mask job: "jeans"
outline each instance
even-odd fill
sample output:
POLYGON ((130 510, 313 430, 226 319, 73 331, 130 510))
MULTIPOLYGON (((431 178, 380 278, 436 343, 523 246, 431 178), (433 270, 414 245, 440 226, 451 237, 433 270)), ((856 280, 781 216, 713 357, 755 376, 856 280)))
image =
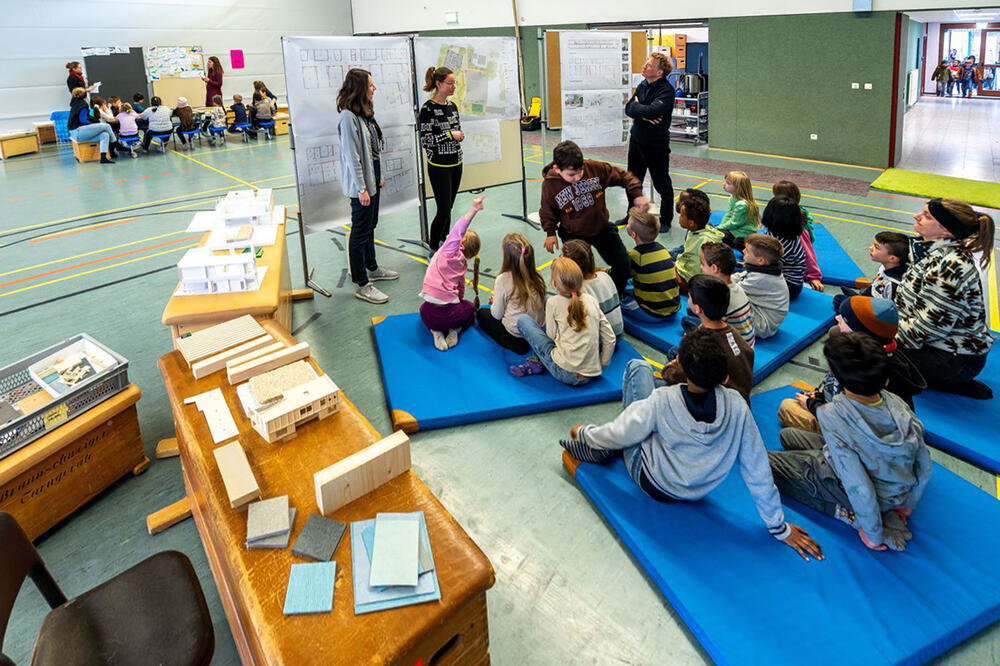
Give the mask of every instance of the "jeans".
POLYGON ((453 205, 459 189, 463 170, 461 164, 454 166, 444 167, 428 164, 428 178, 432 189, 437 210, 430 227, 428 242, 432 251, 436 251, 446 239, 450 226, 453 205))
POLYGON ((670 152, 669 143, 651 143, 638 141, 632 137, 628 143, 627 164, 627 170, 636 176, 642 183, 648 170, 651 178, 653 187, 660 197, 660 215, 661 231, 668 230, 673 219, 674 211, 672 181, 669 174, 669 162, 670 152))
POLYGON ((780 435, 781 444, 785 450, 780 452, 768 451, 768 458, 775 484, 782 494, 792 498, 809 507, 853 525, 854 519, 849 498, 834 470, 822 453, 824 441, 819 433, 797 428, 782 428, 780 435))
POLYGON ((118 141, 110 125, 106 123, 92 123, 90 124, 81 126, 69 131, 70 137, 79 142, 92 141, 98 138, 100 145, 100 152, 103 154, 108 152, 111 143, 118 141))
MULTIPOLYGON (((370 193, 370 202, 368 206, 362 206, 358 197, 351 198, 351 227, 348 248, 350 269, 352 281, 359 287, 365 286, 369 281, 367 275, 368 270, 374 271, 378 267, 375 254, 374 231, 378 223, 379 203, 379 193, 377 189, 375 193, 370 193)), ((375 183, 381 183, 381 173, 380 162, 376 160, 374 164, 375 183)))
POLYGON ((610 267, 610 274, 616 286, 619 296, 624 296, 626 284, 630 278, 630 261, 617 227, 614 223, 609 222, 605 228, 598 235, 588 237, 575 235, 559 228, 558 234, 563 243, 568 240, 579 239, 588 242, 599 255, 610 267))
POLYGON ((477 323, 481 331, 502 347, 518 355, 525 355, 531 352, 531 347, 524 339, 513 335, 508 331, 501 321, 493 317, 488 306, 479 309, 476 315, 477 323))
POLYGON ((555 346, 554 341, 548 337, 544 330, 533 318, 526 314, 521 314, 517 321, 519 331, 541 363, 554 378, 562 383, 572 386, 584 385, 590 381, 590 377, 578 377, 576 373, 564 369, 552 360, 552 351, 555 346))

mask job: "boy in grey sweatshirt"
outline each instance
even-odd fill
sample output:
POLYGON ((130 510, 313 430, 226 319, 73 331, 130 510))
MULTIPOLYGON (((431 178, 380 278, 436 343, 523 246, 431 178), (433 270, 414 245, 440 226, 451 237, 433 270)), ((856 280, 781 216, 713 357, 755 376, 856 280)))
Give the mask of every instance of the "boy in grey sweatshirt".
POLYGON ((912 536, 907 527, 907 520, 924 492, 932 471, 931 457, 923 439, 923 425, 901 399, 883 389, 889 377, 889 360, 875 339, 861 333, 845 333, 830 336, 823 349, 833 374, 844 390, 816 410, 820 433, 797 428, 783 428, 780 437, 785 451, 768 453, 776 484, 782 493, 857 528, 861 541, 870 549, 903 551, 912 536))
POLYGON ((686 334, 680 343, 678 358, 687 378, 686 383, 655 388, 652 367, 644 361, 632 360, 626 369, 623 390, 623 412, 612 422, 602 425, 575 425, 570 432, 571 439, 559 442, 573 456, 583 461, 605 464, 618 455, 623 455, 629 475, 647 495, 661 502, 697 501, 721 484, 738 461, 741 474, 760 515, 772 535, 796 550, 807 561, 810 555, 823 560, 822 550, 800 527, 785 522, 779 494, 773 480, 760 434, 745 401, 737 391, 721 386, 727 375, 727 360, 712 331, 697 329, 686 334))
POLYGON ((789 308, 789 293, 787 284, 782 276, 780 262, 783 250, 780 241, 772 237, 759 234, 749 234, 745 239, 744 260, 746 271, 732 276, 732 281, 740 285, 748 298, 753 318, 754 331, 757 339, 765 339, 773 336, 787 315, 789 308))

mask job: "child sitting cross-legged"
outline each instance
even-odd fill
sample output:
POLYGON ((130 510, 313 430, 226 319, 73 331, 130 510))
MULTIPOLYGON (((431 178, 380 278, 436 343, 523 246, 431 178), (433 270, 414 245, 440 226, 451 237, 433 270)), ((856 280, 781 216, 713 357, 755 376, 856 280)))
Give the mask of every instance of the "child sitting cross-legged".
POLYGON ((793 200, 799 207, 803 224, 803 230, 799 238, 805 257, 805 283, 817 291, 823 291, 822 272, 818 265, 814 247, 814 223, 810 212, 801 205, 801 191, 793 181, 781 180, 772 185, 772 192, 774 196, 784 196, 793 200))
POLYGON ((424 301, 419 310, 421 319, 433 335, 435 348, 443 352, 457 345, 459 333, 475 321, 479 301, 477 293, 473 303, 463 299, 465 291, 465 277, 468 259, 475 258, 473 286, 474 293, 478 292, 480 239, 476 232, 468 228, 477 212, 483 209, 483 196, 474 199, 468 212, 456 222, 445 242, 433 256, 430 261, 424 277, 421 295, 424 301))
POLYGON ((703 274, 717 277, 727 284, 730 290, 729 307, 723 319, 739 333, 748 346, 752 349, 755 344, 755 334, 753 318, 748 297, 738 282, 731 280, 736 268, 735 255, 731 247, 723 243, 712 243, 704 243, 701 248, 701 269, 703 274))
POLYGON ((744 255, 745 271, 734 275, 732 279, 742 287, 749 301, 754 324, 755 338, 765 339, 773 336, 789 311, 789 293, 788 286, 782 275, 782 271, 780 262, 783 250, 781 243, 776 238, 759 234, 750 234, 745 239, 744 255))
MULTIPOLYGON (((723 385, 736 390, 749 402, 753 381, 754 352, 731 326, 723 320, 729 305, 730 293, 729 286, 719 278, 707 275, 695 275, 689 283, 688 296, 689 308, 700 321, 700 328, 709 331, 726 357, 728 376, 723 385)), ((667 384, 676 384, 686 382, 686 376, 675 355, 663 369, 662 375, 667 384)), ((688 323, 686 318, 684 324, 688 323)))
POLYGON ((602 369, 609 364, 613 355, 616 341, 614 333, 595 298, 582 290, 583 275, 576 263, 565 257, 558 257, 552 264, 552 284, 557 292, 546 304, 544 330, 530 315, 522 314, 517 321, 518 329, 535 354, 522 364, 509 367, 512 375, 519 376, 541 373, 544 367, 556 380, 568 385, 582 385, 601 375, 602 369))
POLYGON ((602 311, 611 325, 616 337, 624 335, 624 324, 622 316, 621 302, 614 282, 607 270, 596 268, 592 246, 588 242, 578 239, 574 239, 565 242, 562 247, 562 255, 574 261, 581 269, 584 279, 583 292, 592 295, 598 302, 602 311))
POLYGON ((921 497, 931 476, 931 458, 923 437, 924 427, 901 399, 884 389, 889 373, 889 364, 885 353, 874 339, 861 333, 832 334, 824 346, 824 354, 834 375, 843 387, 843 391, 817 410, 819 433, 796 428, 783 428, 780 437, 784 451, 767 453, 776 483, 782 493, 814 509, 837 518, 857 529, 860 538, 869 549, 902 551, 912 537, 906 522, 921 497))
POLYGON ((686 383, 656 388, 652 367, 644 361, 634 360, 629 363, 624 376, 622 413, 611 422, 601 425, 574 425, 570 432, 571 439, 559 442, 570 454, 581 461, 604 464, 621 455, 630 478, 651 498, 668 503, 700 500, 723 482, 737 464, 759 514, 772 535, 796 550, 806 561, 812 556, 823 560, 822 549, 800 527, 785 522, 779 494, 772 477, 762 439, 746 402, 737 391, 720 386, 727 376, 727 361, 711 330, 697 329, 686 334, 680 343, 678 359, 686 377, 686 383))
POLYGON ((634 298, 625 298, 622 306, 630 315, 655 324, 674 315, 680 307, 678 283, 673 259, 669 251, 657 241, 659 230, 659 223, 655 215, 632 208, 629 213, 626 231, 636 245, 628 252, 630 263, 629 271, 633 281, 634 298))
POLYGON ((527 314, 537 322, 544 321, 546 290, 544 280, 536 270, 534 250, 528 239, 518 233, 508 233, 502 240, 502 268, 494 283, 494 293, 490 300, 490 309, 482 308, 477 311, 477 322, 482 331, 501 346, 518 354, 530 353, 530 347, 518 330, 517 320, 520 315, 527 314))
POLYGON ((682 251, 675 262, 678 281, 682 294, 686 289, 686 283, 692 276, 700 273, 700 248, 704 243, 722 241, 724 233, 713 227, 707 226, 712 212, 706 195, 698 190, 692 190, 678 200, 679 223, 687 232, 682 251))

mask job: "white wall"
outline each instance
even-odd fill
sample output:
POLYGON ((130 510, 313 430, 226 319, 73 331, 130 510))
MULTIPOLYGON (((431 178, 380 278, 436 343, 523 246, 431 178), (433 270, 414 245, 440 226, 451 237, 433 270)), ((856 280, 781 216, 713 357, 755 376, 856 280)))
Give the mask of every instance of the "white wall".
POLYGON ((285 90, 280 40, 281 35, 352 35, 350 0, 92 0, 30 0, 22 3, 4 3, 5 11, 0 14, 0 131, 30 129, 35 120, 47 120, 52 110, 68 109, 69 97, 65 82, 68 73, 64 66, 68 61, 84 61, 79 49, 84 46, 147 46, 203 45, 206 56, 218 55, 225 71, 223 95, 228 98, 237 93, 251 95, 253 80, 263 80, 281 98, 285 90), (229 49, 244 49, 245 69, 232 71, 229 60, 229 49))
MULTIPOLYGON (((605 0, 575 0, 563 2, 548 0, 517 0, 521 25, 558 25, 563 24, 626 21, 645 21, 788 14, 841 12, 850 11, 851 0, 704 0, 700 2, 678 2, 657 4, 646 2, 609 2, 605 0)), ((513 11, 509 2, 495 0, 352 0, 355 33, 395 32, 504 26, 513 26, 513 11), (445 11, 458 11, 459 23, 456 27, 444 24, 445 11)), ((989 4, 971 3, 967 0, 874 0, 873 7, 875 11, 895 11, 933 9, 987 7, 996 6, 996 0, 989 4)))
POLYGON ((931 78, 935 69, 941 60, 940 48, 939 44, 940 40, 940 23, 926 23, 926 49, 924 73, 923 86, 922 91, 926 94, 935 94, 936 90, 936 84, 931 78))

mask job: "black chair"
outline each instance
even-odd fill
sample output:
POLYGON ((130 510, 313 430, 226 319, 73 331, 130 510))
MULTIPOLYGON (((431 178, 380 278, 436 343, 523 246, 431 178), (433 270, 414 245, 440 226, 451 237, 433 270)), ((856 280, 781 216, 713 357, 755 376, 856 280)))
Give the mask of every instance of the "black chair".
MULTIPOLYGON (((164 550, 75 598, 67 600, 35 548, 12 515, 0 511, 0 648, 14 603, 25 578, 29 576, 53 610, 45 618, 35 643, 31 663, 40 666, 78 666, 154 664, 184 666, 210 663, 214 650, 214 631, 207 605, 192 565, 183 553, 164 550)), ((14 666, 14 662, 0 652, 0 666, 14 666)))

